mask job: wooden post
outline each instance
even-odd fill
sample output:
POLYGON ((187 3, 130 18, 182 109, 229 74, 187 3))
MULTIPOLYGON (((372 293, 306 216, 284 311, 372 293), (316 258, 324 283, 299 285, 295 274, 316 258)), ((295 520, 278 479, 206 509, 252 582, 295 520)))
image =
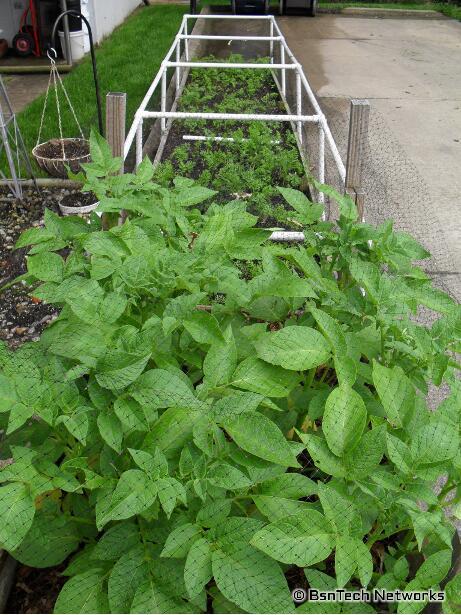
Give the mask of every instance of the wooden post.
MULTIPOLYGON (((106 137, 112 151, 113 157, 123 157, 124 153, 125 131, 126 115, 126 93, 116 92, 109 92, 106 97, 106 137)), ((123 162, 120 171, 121 175, 124 171, 123 162)))
POLYGON ((365 192, 360 188, 355 191, 355 200, 357 208, 358 214, 358 219, 360 222, 364 222, 365 196, 365 192))
MULTIPOLYGON (((114 157, 122 157, 122 163, 119 171, 120 175, 124 173, 124 149, 126 126, 126 93, 116 92, 109 92, 106 97, 106 137, 114 157)), ((122 209, 118 222, 119 226, 126 220, 126 212, 122 209)), ((110 224, 107 216, 103 215, 102 223, 104 230, 108 228, 110 224)))
POLYGON ((362 176, 365 148, 367 142, 369 121, 370 105, 369 100, 351 100, 350 111, 350 119, 346 168, 345 191, 354 198, 359 209, 360 220, 364 219, 363 218, 365 193, 362 189, 362 176))

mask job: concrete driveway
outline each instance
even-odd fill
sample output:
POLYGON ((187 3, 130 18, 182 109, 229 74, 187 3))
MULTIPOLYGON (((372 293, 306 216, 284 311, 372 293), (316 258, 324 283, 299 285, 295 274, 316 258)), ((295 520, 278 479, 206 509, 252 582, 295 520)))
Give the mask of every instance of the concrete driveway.
MULTIPOLYGON (((418 175, 424 197, 413 203, 415 211, 408 215, 407 204, 414 192, 415 176, 403 182, 400 215, 409 217, 415 233, 436 256, 438 273, 452 292, 460 298, 461 291, 461 23, 446 19, 383 19, 337 15, 319 15, 315 19, 302 17, 285 17, 277 19, 290 47, 301 64, 328 117, 339 124, 347 125, 349 98, 368 98, 381 119, 380 127, 381 135, 371 135, 377 144, 381 137, 382 147, 397 148, 395 158, 404 160, 408 175, 418 175)), ((400 181, 405 170, 401 168, 400 181)))
POLYGON ((49 78, 48 74, 9 74, 7 75, 2 75, 14 113, 18 113, 23 110, 26 106, 46 90, 49 78))

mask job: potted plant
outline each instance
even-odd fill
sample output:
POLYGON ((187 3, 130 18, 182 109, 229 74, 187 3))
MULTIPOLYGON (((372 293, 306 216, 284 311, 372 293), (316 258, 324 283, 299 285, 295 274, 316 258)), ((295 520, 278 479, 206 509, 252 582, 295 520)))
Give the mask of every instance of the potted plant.
POLYGON ((45 95, 36 145, 31 152, 39 167, 52 176, 62 178, 67 178, 69 169, 72 173, 78 173, 81 169, 80 164, 90 161, 89 142, 85 137, 68 93, 58 70, 56 62, 56 51, 52 48, 47 52, 50 59, 50 77, 45 95), (51 97, 50 90, 53 83, 55 88, 54 97, 56 102, 57 122, 59 138, 53 138, 45 142, 41 141, 47 109, 48 101, 51 97), (75 122, 80 137, 64 137, 60 96, 60 90, 64 96, 64 100, 75 122))
POLYGON ((37 144, 32 150, 32 154, 38 165, 50 175, 59 178, 67 178, 69 168, 74 174, 80 171, 80 164, 90 161, 89 144, 85 138, 56 138, 45 142, 37 144))
POLYGON ((63 215, 76 215, 89 214, 97 208, 99 201, 95 194, 90 191, 74 191, 69 194, 63 196, 59 202, 59 209, 63 215))

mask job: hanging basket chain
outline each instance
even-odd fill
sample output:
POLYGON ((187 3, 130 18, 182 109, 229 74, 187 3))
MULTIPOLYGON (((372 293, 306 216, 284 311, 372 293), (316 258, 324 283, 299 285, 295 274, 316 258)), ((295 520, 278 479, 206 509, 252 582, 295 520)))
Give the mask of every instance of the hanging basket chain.
POLYGON ((64 83, 60 74, 56 66, 56 74, 65 96, 71 112, 80 134, 81 138, 84 139, 84 134, 78 119, 74 108, 71 102, 70 98, 66 89, 64 83))
POLYGON ((62 157, 64 161, 66 158, 65 149, 62 130, 62 125, 61 114, 56 76, 56 67, 54 63, 51 70, 52 70, 54 86, 58 119, 59 133, 62 151, 62 157))
POLYGON ((61 87, 70 110, 79 132, 82 139, 85 139, 84 134, 79 121, 75 110, 73 106, 66 88, 57 67, 55 60, 48 54, 50 61, 50 76, 48 82, 40 123, 36 146, 40 144, 42 135, 46 111, 48 103, 50 87, 53 83, 54 89, 58 121, 59 134, 62 150, 63 161, 66 159, 64 140, 62 126, 61 104, 59 98, 59 87, 61 87))
POLYGON ((42 110, 41 117, 38 134, 36 145, 37 146, 40 144, 44 121, 46 109, 47 108, 49 93, 51 85, 52 79, 52 71, 50 68, 50 73, 47 87, 45 95, 44 105, 42 110))

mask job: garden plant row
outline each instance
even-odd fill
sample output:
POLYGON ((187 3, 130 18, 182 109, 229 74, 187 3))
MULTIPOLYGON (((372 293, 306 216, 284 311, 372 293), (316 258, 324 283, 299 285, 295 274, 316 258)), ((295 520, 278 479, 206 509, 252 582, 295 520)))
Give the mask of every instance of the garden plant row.
MULTIPOLYGON (((173 122, 162 157, 163 162, 156 167, 155 179, 163 184, 168 184, 178 175, 195 179, 201 185, 217 191, 217 202, 227 202, 234 199, 245 200, 249 212, 259 216, 258 226, 275 226, 300 230, 300 223, 291 219, 285 202, 278 191, 277 186, 307 189, 306 173, 300 157, 295 137, 290 124, 285 122, 251 122, 187 120, 173 122), (210 140, 183 141, 183 135, 206 137, 210 140), (223 141, 212 141, 213 136, 219 136, 223 141)), ((286 110, 271 73, 267 70, 217 69, 192 69, 178 103, 178 111, 201 112, 208 109, 218 113, 285 114, 286 110)), ((238 54, 231 54, 224 60, 229 63, 245 63, 245 58, 238 54)), ((220 58, 209 56, 200 61, 219 62, 220 58)), ((269 63, 269 58, 255 58, 256 63, 269 63)))
MULTIPOLYGON (((461 459, 459 443, 461 391, 455 354, 460 351, 460 306, 437 288, 415 262, 429 255, 409 234, 394 231, 390 221, 376 228, 358 221, 354 201, 321 184, 315 187, 337 202, 340 214, 336 223, 322 221, 323 208, 294 187, 302 187, 302 162, 282 172, 274 161, 274 150, 296 161, 294 140, 279 128, 249 127, 240 134, 250 140, 225 144, 226 161, 210 169, 195 158, 199 149, 216 156, 216 144, 187 145, 183 163, 172 153, 173 164, 154 169, 147 158, 133 174, 116 175, 121 163, 97 133, 91 139, 92 163, 85 165, 86 187, 100 198, 99 210, 115 223, 104 230, 97 214, 88 221, 46 212, 44 227, 24 231, 16 246, 30 247, 25 281, 32 285, 34 297, 60 308, 60 315, 35 343, 26 343, 13 352, 0 345, 0 429, 4 429, 0 478, 0 545, 21 562, 39 568, 68 564, 63 574, 68 577, 55 606, 56 613, 274 613, 421 612, 426 602, 390 604, 292 602, 292 588, 376 588, 419 590, 440 587, 452 567, 453 518, 461 516, 459 482, 461 459), (278 202, 276 221, 290 220, 306 234, 302 245, 281 245, 269 242, 270 230, 261 221, 278 202), (214 183, 228 163, 237 174, 250 167, 254 174, 236 185, 214 183), (425 399, 430 386, 449 386, 450 395, 433 411, 425 399), (416 317, 421 308, 436 314, 431 326, 419 324, 416 317), (170 178, 177 164, 188 164, 181 174, 199 174, 204 185, 187 176, 170 178), (254 141, 266 143, 262 160, 247 153, 254 141), (122 209, 129 216, 121 227, 116 222, 122 209), (442 474, 445 482, 437 494, 433 485, 442 474)), ((461 602, 461 575, 447 582, 444 612, 457 612, 461 602)), ((184 96, 194 95, 193 79, 184 96)))

